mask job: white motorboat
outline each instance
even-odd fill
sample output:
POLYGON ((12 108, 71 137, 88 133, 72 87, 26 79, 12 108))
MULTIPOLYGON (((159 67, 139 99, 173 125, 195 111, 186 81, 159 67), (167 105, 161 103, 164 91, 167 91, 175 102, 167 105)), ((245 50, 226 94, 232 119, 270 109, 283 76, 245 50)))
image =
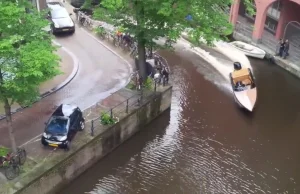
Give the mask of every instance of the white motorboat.
POLYGON ((244 42, 239 41, 236 41, 228 43, 235 48, 241 51, 247 56, 253 57, 256 58, 263 59, 265 57, 266 53, 265 51, 255 46, 248 44, 244 42))
POLYGON ((249 111, 253 111, 254 108, 256 103, 257 97, 257 90, 253 75, 250 69, 251 68, 242 68, 240 64, 241 63, 235 62, 234 65, 234 70, 229 76, 231 83, 235 100, 240 106, 248 110, 249 111))

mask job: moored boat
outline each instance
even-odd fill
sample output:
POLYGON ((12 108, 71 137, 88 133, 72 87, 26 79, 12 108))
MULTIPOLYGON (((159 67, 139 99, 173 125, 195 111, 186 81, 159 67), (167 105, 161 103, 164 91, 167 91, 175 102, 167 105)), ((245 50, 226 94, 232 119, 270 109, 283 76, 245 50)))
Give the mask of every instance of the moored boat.
POLYGON ((242 107, 248 110, 248 111, 252 111, 254 108, 256 103, 257 97, 257 90, 254 78, 252 72, 250 68, 242 68, 240 63, 235 61, 234 66, 234 70, 229 76, 233 91, 234 97, 237 103, 242 107))
POLYGON ((244 42, 239 41, 236 41, 228 43, 233 47, 239 50, 245 54, 247 56, 253 57, 256 58, 263 59, 265 57, 266 53, 265 51, 255 46, 248 44, 244 42))

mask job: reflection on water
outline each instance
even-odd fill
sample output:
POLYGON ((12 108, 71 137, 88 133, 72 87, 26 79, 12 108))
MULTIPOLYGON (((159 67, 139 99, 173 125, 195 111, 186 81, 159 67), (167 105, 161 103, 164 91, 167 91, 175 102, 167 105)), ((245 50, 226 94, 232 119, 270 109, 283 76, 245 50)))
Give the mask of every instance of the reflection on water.
MULTIPOLYGON (((259 85, 258 107, 252 115, 244 114, 237 107, 231 96, 225 94, 212 83, 201 76, 190 62, 200 60, 196 56, 190 55, 186 58, 172 53, 162 52, 172 65, 174 87, 170 117, 166 114, 156 120, 144 130, 135 136, 72 183, 60 193, 64 194, 69 193, 75 194, 80 193, 101 194, 111 193, 130 194, 137 193, 164 194, 185 193, 189 194, 200 193, 218 193, 222 194, 243 193, 299 193, 298 182, 300 178, 299 167, 299 121, 298 110, 300 106, 300 87, 299 80, 295 79, 277 67, 258 61, 251 60, 256 64, 254 67, 259 85)), ((205 64, 202 60, 200 64, 205 64)), ((220 83, 224 79, 219 79, 220 83)))

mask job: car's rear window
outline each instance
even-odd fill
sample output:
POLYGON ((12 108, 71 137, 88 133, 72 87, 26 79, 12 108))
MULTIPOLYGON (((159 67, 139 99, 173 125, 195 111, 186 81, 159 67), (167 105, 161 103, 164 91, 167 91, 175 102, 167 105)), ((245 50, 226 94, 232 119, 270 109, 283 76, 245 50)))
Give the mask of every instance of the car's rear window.
POLYGON ((69 17, 69 16, 68 12, 64 9, 63 8, 61 9, 56 9, 51 11, 51 15, 52 19, 56 19, 65 18, 69 17))
POLYGON ((67 128, 68 120, 67 118, 59 117, 52 117, 49 122, 46 129, 46 132, 53 134, 63 134, 67 133, 67 128))

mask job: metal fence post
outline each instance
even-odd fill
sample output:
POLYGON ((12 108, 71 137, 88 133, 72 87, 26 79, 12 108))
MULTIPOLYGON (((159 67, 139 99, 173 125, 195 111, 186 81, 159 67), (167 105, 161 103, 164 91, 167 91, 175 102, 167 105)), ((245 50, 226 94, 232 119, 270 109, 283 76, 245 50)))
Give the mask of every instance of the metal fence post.
POLYGON ((94 120, 92 120, 91 123, 91 136, 94 136, 94 120))
POLYGON ((154 90, 156 92, 157 85, 157 81, 155 81, 155 85, 154 90))
POLYGON ((110 112, 110 117, 113 118, 113 109, 111 109, 110 112))
POLYGON ((143 99, 143 87, 141 90, 141 102, 143 99))
POLYGON ((128 112, 129 106, 128 108, 129 104, 129 99, 127 99, 126 104, 126 113, 128 113, 128 112))

